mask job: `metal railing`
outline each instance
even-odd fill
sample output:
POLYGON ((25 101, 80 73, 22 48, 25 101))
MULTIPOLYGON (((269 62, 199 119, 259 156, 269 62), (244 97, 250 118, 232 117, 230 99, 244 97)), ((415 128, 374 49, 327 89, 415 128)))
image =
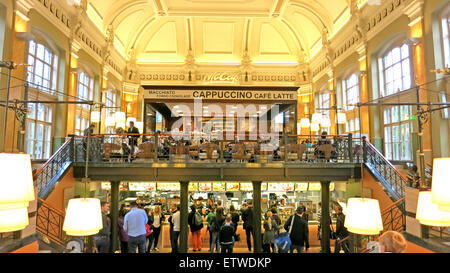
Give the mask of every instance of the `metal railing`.
POLYGON ((57 181, 55 179, 59 173, 70 165, 72 161, 71 156, 71 146, 72 138, 69 138, 48 161, 34 174, 34 178, 35 186, 38 191, 38 196, 45 199, 45 195, 52 188, 57 181))
POLYGON ((38 201, 40 205, 37 212, 36 226, 36 230, 50 239, 56 243, 60 245, 64 245, 65 239, 65 234, 63 230, 63 225, 64 221, 65 213, 50 206, 43 200, 39 198, 38 201))
POLYGON ((402 232, 406 230, 406 224, 405 197, 404 197, 391 205, 383 211, 381 213, 383 225, 383 231, 393 231, 402 232))
MULTIPOLYGON (((321 162, 342 163, 351 163, 358 162, 362 157, 361 139, 352 139, 352 135, 328 136, 323 139, 319 136, 299 135, 284 135, 278 134, 273 138, 269 139, 270 136, 260 136, 252 138, 252 135, 234 135, 231 139, 223 140, 215 140, 213 135, 206 138, 197 138, 193 135, 177 134, 99 134, 90 137, 89 151, 89 162, 95 162, 126 163, 141 162, 187 163, 205 162, 224 163, 268 163, 272 162, 291 163, 300 163, 304 164, 321 162)), ((74 142, 74 162, 85 162, 87 149, 87 137, 73 136, 74 142)))
POLYGON ((381 177, 385 179, 388 184, 382 183, 388 191, 395 194, 398 200, 405 197, 405 190, 407 183, 407 178, 400 173, 373 145, 363 136, 363 156, 365 164, 374 172, 378 173, 381 177))

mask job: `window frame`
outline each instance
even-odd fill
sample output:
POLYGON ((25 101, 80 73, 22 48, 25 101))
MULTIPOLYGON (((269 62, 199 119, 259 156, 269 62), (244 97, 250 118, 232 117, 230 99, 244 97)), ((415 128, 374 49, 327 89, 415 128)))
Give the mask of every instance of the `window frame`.
POLYGON ((51 95, 55 95, 55 91, 58 85, 58 82, 59 57, 56 50, 48 44, 37 39, 33 39, 28 42, 27 57, 27 64, 32 66, 28 66, 26 71, 27 73, 27 81, 30 87, 34 88, 51 95), (42 76, 37 74, 36 73, 36 67, 37 61, 42 62, 42 76), (38 47, 42 46, 44 51, 43 52, 44 56, 42 60, 38 55, 38 47), (50 72, 49 79, 44 78, 45 71, 45 67, 49 67, 50 72), (50 54, 51 62, 50 64, 46 59, 46 54, 50 54), (42 78, 40 84, 35 81, 36 77, 42 78), (44 86, 44 81, 48 81, 48 87, 44 86), (32 54, 31 49, 34 43, 34 49, 32 54), (32 64, 30 64, 30 59, 33 59, 32 64))
POLYGON ((408 162, 413 161, 414 157, 413 150, 413 142, 412 135, 414 128, 413 120, 406 118, 402 119, 403 114, 405 116, 404 109, 408 109, 408 116, 412 115, 413 111, 412 106, 393 106, 391 107, 387 107, 383 109, 383 128, 384 150, 384 154, 387 159, 394 161, 401 161, 408 162), (409 126, 408 143, 402 135, 402 129, 406 124, 409 126), (407 143, 410 157, 408 158, 404 155, 402 149, 401 145, 407 143), (393 121, 393 109, 397 109, 398 113, 398 120, 393 121), (398 133, 397 137, 398 141, 394 141, 394 128, 398 133), (386 110, 389 110, 389 119, 387 122, 386 115, 386 110), (389 138, 387 135, 387 129, 390 129, 390 133, 389 138), (396 145, 399 145, 400 149, 396 150, 396 145), (396 153, 399 155, 396 157, 396 153))
POLYGON ((442 52, 442 61, 444 68, 450 68, 450 3, 441 14, 439 17, 440 40, 442 52), (447 27, 446 31, 447 33, 447 37, 444 37, 444 19, 448 20, 447 21, 447 27), (447 48, 446 45, 446 41, 447 43, 447 48))
POLYGON ((53 141, 54 108, 52 105, 38 103, 28 104, 29 115, 27 115, 26 122, 25 148, 27 153, 30 154, 33 160, 43 160, 47 159, 51 157, 53 141), (43 135, 42 139, 37 140, 37 129, 39 125, 43 126, 43 135), (39 106, 44 106, 44 118, 39 120, 39 106), (41 142, 41 156, 36 156, 36 148, 39 142, 41 142), (30 139, 30 124, 33 124, 33 135, 30 139), (49 109, 51 113, 49 115, 49 109), (49 131, 46 130, 49 128, 49 131), (29 148, 32 146, 32 149, 29 148))
MULTIPOLYGON (((94 92, 94 76, 85 70, 81 70, 78 72, 76 85, 77 87, 77 96, 79 100, 93 100, 94 92), (86 84, 86 79, 89 81, 86 84)), ((89 126, 90 118, 90 112, 89 105, 85 104, 76 104, 76 111, 74 129, 75 135, 80 136, 84 135, 84 130, 89 126)))
POLYGON ((349 112, 354 110, 355 108, 356 110, 356 106, 347 106, 350 104, 355 104, 360 102, 360 78, 358 72, 354 72, 346 76, 342 79, 342 83, 341 87, 342 91, 342 102, 345 112, 349 112), (350 91, 355 90, 356 88, 356 100, 355 102, 351 102, 348 100, 349 96, 348 95, 350 91), (356 85, 352 85, 349 89, 348 85, 349 80, 350 81, 352 77, 356 77, 356 85))

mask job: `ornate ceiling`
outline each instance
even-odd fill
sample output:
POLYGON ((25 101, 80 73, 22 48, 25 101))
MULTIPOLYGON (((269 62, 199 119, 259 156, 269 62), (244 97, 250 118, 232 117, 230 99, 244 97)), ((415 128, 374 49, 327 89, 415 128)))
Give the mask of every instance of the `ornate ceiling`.
POLYGON ((330 38, 347 22, 350 16, 349 0, 116 0, 112 1, 89 0, 87 12, 88 16, 103 33, 107 32, 108 28, 114 30, 114 45, 127 60, 136 58, 137 64, 171 63, 180 64, 194 60, 199 64, 215 63, 237 65, 249 60, 254 64, 277 63, 297 65, 312 58, 322 47, 322 34, 325 28, 330 38))

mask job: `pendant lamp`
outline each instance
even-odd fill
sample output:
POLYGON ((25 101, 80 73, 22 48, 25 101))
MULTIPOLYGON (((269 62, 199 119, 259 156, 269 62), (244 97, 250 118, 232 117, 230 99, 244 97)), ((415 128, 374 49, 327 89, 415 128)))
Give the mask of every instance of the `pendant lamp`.
POLYGON ((421 224, 431 226, 447 227, 450 226, 450 212, 444 211, 439 209, 438 205, 432 202, 432 192, 428 191, 424 191, 419 193, 417 209, 416 215, 416 219, 418 219, 421 224))
POLYGON ((300 128, 306 129, 304 128, 310 128, 310 120, 307 118, 302 118, 300 122, 300 128))
POLYGON ((312 132, 316 132, 320 130, 320 128, 319 124, 317 124, 311 123, 311 130, 312 132))
POLYGON ((321 127, 326 128, 332 127, 331 126, 331 121, 329 117, 324 117, 321 122, 321 127))
POLYGON ((91 113, 91 123, 98 123, 100 120, 100 112, 98 111, 94 111, 92 112, 91 113))
POLYGON ((431 188, 432 196, 432 202, 438 205, 439 209, 445 211, 450 212, 450 158, 437 158, 433 161, 432 184, 432 190, 431 188))
POLYGON ((105 122, 105 126, 108 127, 114 127, 116 122, 115 121, 115 120, 114 116, 108 116, 107 118, 106 116, 105 122))
POLYGON ((383 230, 383 226, 379 204, 378 200, 365 198, 349 198, 347 205, 345 222, 344 226, 347 227, 348 231, 356 234, 367 235, 377 235, 383 230))
POLYGON ((312 119, 311 123, 314 124, 320 124, 322 121, 322 114, 320 113, 316 113, 312 115, 312 119))
POLYGON ((35 200, 34 186, 33 181, 31 165, 31 159, 29 154, 0 154, 0 171, 4 177, 0 181, 0 232, 8 232, 22 230, 28 225, 28 210, 29 202, 35 200))
POLYGON ((337 116, 337 123, 340 124, 346 124, 347 118, 346 119, 346 114, 344 113, 338 113, 337 116))
POLYGON ((126 116, 125 112, 116 112, 115 115, 115 119, 116 123, 125 123, 126 121, 126 116))
POLYGON ((88 236, 96 234, 103 228, 101 211, 100 200, 95 198, 78 198, 69 200, 65 218, 63 228, 67 235, 74 236, 88 236))

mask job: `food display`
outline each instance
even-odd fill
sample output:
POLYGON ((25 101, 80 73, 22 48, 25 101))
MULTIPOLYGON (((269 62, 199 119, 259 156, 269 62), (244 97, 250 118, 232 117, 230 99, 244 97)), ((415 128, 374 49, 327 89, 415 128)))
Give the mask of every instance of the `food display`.
POLYGON ((129 182, 129 190, 132 191, 155 191, 156 189, 156 183, 152 182, 129 182))
POLYGON ((213 185, 213 191, 224 192, 226 189, 226 183, 222 182, 214 182, 213 185))
POLYGON ((239 191, 239 183, 226 183, 226 191, 232 192, 233 191, 239 191))
POLYGON ((199 183, 199 191, 201 191, 210 192, 212 187, 211 188, 211 183, 199 183))
POLYGON ((193 182, 189 183, 188 187, 188 191, 197 191, 199 190, 198 183, 191 183, 193 182))
POLYGON ((101 189, 104 190, 108 191, 111 190, 111 183, 109 182, 101 182, 101 189))

